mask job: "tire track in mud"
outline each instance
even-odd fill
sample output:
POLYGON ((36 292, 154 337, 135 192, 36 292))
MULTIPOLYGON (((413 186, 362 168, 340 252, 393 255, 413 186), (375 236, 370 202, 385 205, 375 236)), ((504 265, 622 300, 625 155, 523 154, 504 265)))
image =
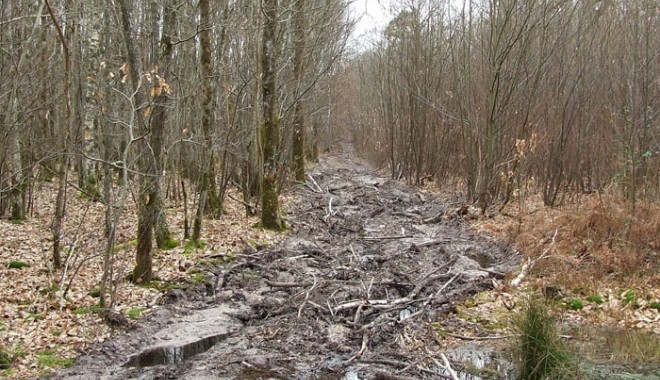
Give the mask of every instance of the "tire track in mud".
POLYGON ((438 378, 446 377, 431 324, 451 314, 457 302, 488 288, 519 262, 509 248, 476 233, 441 200, 395 181, 387 179, 350 157, 353 152, 346 148, 342 152, 322 159, 318 166, 310 170, 308 183, 297 187, 298 201, 289 208, 287 218, 294 231, 283 243, 240 257, 232 263, 205 268, 215 276, 215 287, 209 291, 188 290, 188 295, 168 294, 163 300, 174 300, 173 304, 157 309, 141 322, 138 328, 103 344, 78 360, 73 367, 56 374, 52 378, 155 379, 365 379, 438 378))

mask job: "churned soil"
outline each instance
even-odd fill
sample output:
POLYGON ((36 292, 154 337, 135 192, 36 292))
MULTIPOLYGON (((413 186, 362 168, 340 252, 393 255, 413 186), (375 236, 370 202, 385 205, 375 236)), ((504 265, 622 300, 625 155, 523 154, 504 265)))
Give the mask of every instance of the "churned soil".
POLYGON ((52 375, 53 379, 364 379, 451 378, 451 357, 447 358, 439 330, 453 323, 462 323, 455 316, 457 305, 478 293, 491 288, 520 262, 520 258, 508 247, 472 230, 461 216, 461 208, 437 196, 386 178, 359 160, 349 146, 323 159, 309 171, 308 180, 294 187, 295 201, 288 204, 284 218, 291 231, 282 242, 263 248, 246 251, 229 260, 225 257, 207 260, 199 268, 205 280, 195 286, 171 290, 162 296, 159 304, 134 327, 92 348, 72 366, 52 375))

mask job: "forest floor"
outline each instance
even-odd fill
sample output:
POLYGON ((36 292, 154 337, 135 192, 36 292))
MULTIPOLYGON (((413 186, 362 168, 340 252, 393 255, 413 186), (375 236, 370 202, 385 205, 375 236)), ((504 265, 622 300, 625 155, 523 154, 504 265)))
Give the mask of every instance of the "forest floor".
MULTIPOLYGON (((122 280, 131 268, 133 218, 124 218, 119 256, 116 310, 132 319, 113 333, 93 310, 96 299, 89 294, 99 281, 100 259, 93 252, 103 252, 100 231, 102 207, 93 205, 69 225, 80 256, 73 257, 68 275, 47 269, 47 217, 40 224, 2 225, 1 261, 22 260, 31 266, 20 269, 1 268, 0 343, 15 359, 13 366, 1 373, 10 378, 29 378, 53 368, 69 367, 50 374, 54 379, 206 379, 373 379, 452 378, 451 367, 460 379, 503 378, 511 369, 511 348, 516 338, 512 321, 523 305, 525 297, 536 287, 555 300, 561 312, 561 322, 574 328, 567 333, 593 346, 621 344, 619 364, 639 363, 650 368, 660 364, 660 312, 654 307, 659 298, 656 256, 645 257, 651 270, 616 288, 602 282, 589 287, 575 280, 575 286, 555 285, 557 276, 568 274, 566 267, 547 265, 547 257, 566 265, 555 253, 566 241, 562 227, 578 224, 563 222, 521 226, 522 218, 483 218, 459 201, 427 189, 414 188, 388 179, 359 160, 348 146, 309 169, 310 181, 294 188, 284 203, 289 231, 279 235, 252 227, 256 220, 242 216, 240 204, 228 200, 226 217, 207 225, 205 247, 197 250, 186 245, 155 255, 159 280, 154 288, 137 287, 122 280), (599 331, 590 335, 576 325, 641 332, 627 345, 618 334, 610 336, 599 331), (521 285, 511 286, 511 281, 521 273, 526 273, 521 285), (647 341, 641 352, 629 347, 647 341), (515 247, 530 248, 523 255, 515 247), (82 353, 74 362, 68 360, 82 353)), ((170 221, 177 234, 182 223, 180 214, 170 221)), ((600 350, 600 357, 613 354, 600 350)))

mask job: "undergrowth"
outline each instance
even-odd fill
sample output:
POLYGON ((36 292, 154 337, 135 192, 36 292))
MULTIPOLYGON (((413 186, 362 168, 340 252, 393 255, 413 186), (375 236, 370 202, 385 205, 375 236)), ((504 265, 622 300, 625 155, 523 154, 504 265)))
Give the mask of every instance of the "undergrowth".
POLYGON ((518 365, 518 380, 576 379, 580 378, 577 368, 575 359, 561 341, 554 321, 548 310, 547 306, 539 297, 533 296, 528 299, 526 304, 516 321, 516 327, 520 335, 515 352, 518 365))
POLYGON ((601 287, 636 287, 643 288, 660 286, 660 273, 657 269, 660 265, 660 203, 654 202, 632 205, 620 197, 606 194, 595 194, 583 199, 578 203, 564 205, 560 207, 546 207, 537 199, 530 198, 521 203, 509 205, 502 216, 480 223, 479 227, 511 242, 516 249, 533 260, 539 257, 547 249, 549 253, 546 258, 537 263, 532 274, 544 278, 545 282, 556 284, 565 289, 578 289, 586 295, 595 294, 601 287), (557 230, 556 242, 550 239, 557 230))

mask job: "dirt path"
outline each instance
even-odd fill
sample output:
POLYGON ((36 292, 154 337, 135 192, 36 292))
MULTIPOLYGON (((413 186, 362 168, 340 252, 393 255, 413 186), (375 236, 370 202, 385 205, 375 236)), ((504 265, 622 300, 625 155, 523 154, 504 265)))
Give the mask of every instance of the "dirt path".
POLYGON ((162 298, 165 305, 141 320, 138 327, 105 343, 79 359, 74 366, 52 376, 58 379, 167 379, 367 379, 442 378, 440 349, 431 323, 447 319, 460 300, 492 286, 493 280, 512 268, 519 261, 507 248, 473 232, 462 219, 433 197, 401 184, 384 178, 354 159, 354 153, 347 149, 333 156, 324 158, 310 173, 313 180, 298 188, 299 201, 289 209, 286 217, 295 232, 283 243, 241 256, 229 263, 217 262, 204 268, 209 283, 200 290, 174 291, 162 298))

